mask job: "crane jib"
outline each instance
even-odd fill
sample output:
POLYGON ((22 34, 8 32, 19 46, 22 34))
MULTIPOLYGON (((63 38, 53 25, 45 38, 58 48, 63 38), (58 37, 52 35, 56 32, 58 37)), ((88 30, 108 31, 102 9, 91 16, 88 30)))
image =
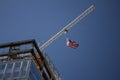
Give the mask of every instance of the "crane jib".
POLYGON ((40 50, 43 50, 48 46, 54 41, 58 38, 66 31, 67 31, 80 21, 82 19, 95 9, 95 7, 96 6, 92 5, 90 7, 81 14, 67 25, 64 27, 62 28, 64 29, 62 29, 56 34, 43 44, 40 48, 40 50))

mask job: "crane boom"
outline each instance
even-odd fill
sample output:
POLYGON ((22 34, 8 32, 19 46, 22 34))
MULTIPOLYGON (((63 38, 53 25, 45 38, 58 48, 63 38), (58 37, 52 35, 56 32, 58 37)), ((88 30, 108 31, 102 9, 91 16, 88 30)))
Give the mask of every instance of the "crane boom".
POLYGON ((42 50, 48 46, 54 41, 58 38, 66 31, 67 31, 80 21, 82 19, 95 9, 94 5, 91 5, 90 7, 81 14, 67 25, 64 27, 56 34, 52 37, 40 47, 40 50, 42 50))

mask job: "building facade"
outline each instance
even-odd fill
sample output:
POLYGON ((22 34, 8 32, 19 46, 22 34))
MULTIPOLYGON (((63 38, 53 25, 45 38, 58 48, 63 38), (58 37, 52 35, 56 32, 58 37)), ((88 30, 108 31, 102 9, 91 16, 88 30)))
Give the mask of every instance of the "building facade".
POLYGON ((47 55, 46 53, 41 52, 35 40, 33 38, 32 40, 28 40, 22 41, 12 42, 8 43, 0 44, 0 80, 60 80, 60 76, 57 70, 50 59, 47 55))
POLYGON ((33 60, 31 59, 18 59, 20 60, 15 60, 11 61, 3 62, 0 63, 0 80, 43 80, 42 77, 37 69, 35 64, 33 60))

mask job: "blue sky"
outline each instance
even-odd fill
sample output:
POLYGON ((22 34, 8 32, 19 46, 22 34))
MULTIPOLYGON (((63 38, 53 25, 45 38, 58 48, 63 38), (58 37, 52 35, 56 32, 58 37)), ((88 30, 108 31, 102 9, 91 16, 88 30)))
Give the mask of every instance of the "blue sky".
POLYGON ((0 0, 0 43, 1 43, 24 40, 31 39, 36 39, 37 43, 41 45, 45 42, 71 21, 75 18, 85 10, 91 5, 95 5, 96 9, 71 29, 69 31, 67 34, 62 36, 45 49, 45 50, 48 54, 55 65, 56 67, 59 71, 62 77, 62 80, 120 80, 120 12, 119 5, 120 1, 118 0, 58 0, 60 1, 54 0, 51 1, 47 0, 0 0), (66 37, 67 37, 79 43, 80 45, 77 49, 73 49, 69 47, 66 47, 66 37))

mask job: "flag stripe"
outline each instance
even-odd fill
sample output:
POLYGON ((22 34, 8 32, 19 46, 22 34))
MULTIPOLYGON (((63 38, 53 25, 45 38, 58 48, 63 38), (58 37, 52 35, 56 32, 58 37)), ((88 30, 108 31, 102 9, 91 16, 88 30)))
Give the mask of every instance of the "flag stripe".
POLYGON ((71 48, 76 48, 80 45, 79 44, 73 41, 69 40, 68 40, 66 44, 66 46, 73 47, 71 48))

